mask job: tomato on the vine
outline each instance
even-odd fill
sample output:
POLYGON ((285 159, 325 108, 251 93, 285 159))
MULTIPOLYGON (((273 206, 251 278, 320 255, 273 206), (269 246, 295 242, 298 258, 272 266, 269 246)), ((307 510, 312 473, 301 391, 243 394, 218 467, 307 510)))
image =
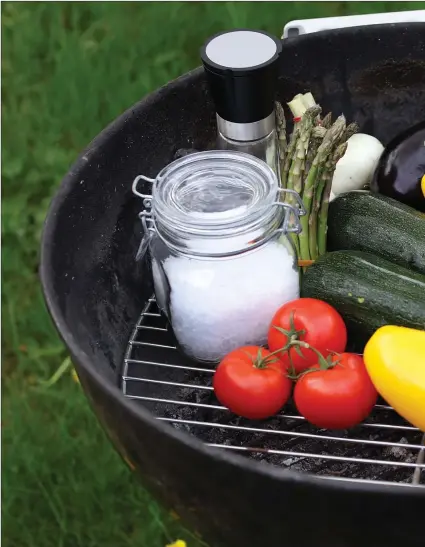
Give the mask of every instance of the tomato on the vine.
MULTIPOLYGON (((347 342, 347 332, 345 324, 340 314, 326 302, 311 298, 301 298, 287 303, 280 307, 273 317, 268 333, 268 345, 271 352, 275 352, 284 347, 291 340, 301 340, 315 348, 322 354, 326 356, 333 352, 341 353, 345 350, 347 342)), ((298 374, 317 362, 317 356, 310 348, 291 347, 289 351, 277 353, 286 366, 291 367, 298 374)))
POLYGON ((329 429, 347 429, 360 423, 368 416, 376 403, 378 394, 367 372, 362 356, 350 353, 344 353, 330 357, 327 364, 322 362, 313 366, 311 371, 308 371, 301 375, 296 384, 293 395, 295 404, 298 410, 309 422, 318 427, 329 429))
POLYGON ((218 366, 213 378, 213 385, 217 399, 234 413, 240 416, 251 419, 264 419, 277 413, 287 401, 291 392, 292 382, 287 376, 287 370, 283 363, 267 350, 258 346, 246 346, 234 350, 225 357, 218 366))

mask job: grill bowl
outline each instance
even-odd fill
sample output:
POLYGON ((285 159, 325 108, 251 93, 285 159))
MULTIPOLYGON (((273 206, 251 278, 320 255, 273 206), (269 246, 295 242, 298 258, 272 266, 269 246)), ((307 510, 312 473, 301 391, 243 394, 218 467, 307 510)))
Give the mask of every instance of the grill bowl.
MULTIPOLYGON (((159 90, 131 108, 109 126, 85 150, 67 174, 49 210, 42 241, 41 277, 46 301, 57 328, 71 354, 85 392, 95 412, 119 452, 133 465, 146 486, 167 506, 174 509, 184 521, 215 547, 238 547, 245 544, 271 546, 286 541, 288 545, 325 547, 392 546, 418 547, 424 544, 421 517, 425 512, 425 488, 407 485, 413 469, 398 465, 383 474, 375 470, 365 476, 360 470, 362 462, 344 463, 348 453, 362 459, 388 457, 383 450, 404 451, 406 442, 417 446, 416 431, 405 429, 372 440, 369 426, 366 433, 314 432, 298 419, 284 418, 285 425, 268 422, 267 427, 287 433, 272 433, 271 450, 279 451, 268 462, 261 452, 244 458, 239 449, 221 450, 207 444, 222 444, 227 437, 255 448, 263 431, 245 431, 241 427, 265 428, 264 424, 242 424, 224 416, 224 424, 240 428, 218 438, 216 427, 177 422, 177 427, 155 417, 161 413, 157 401, 133 400, 122 393, 132 394, 130 382, 121 378, 137 374, 121 366, 141 313, 149 304, 153 291, 149 264, 133 262, 140 241, 139 202, 131 193, 131 181, 139 172, 153 178, 174 156, 176 150, 184 148, 208 149, 215 139, 214 111, 200 68, 159 90), (343 460, 315 458, 320 464, 305 464, 304 453, 325 452, 343 460), (346 441, 347 437, 388 443, 392 446, 346 441), (315 433, 346 440, 310 438, 315 433), (322 475, 338 476, 339 480, 325 479, 322 475), (289 466, 284 460, 300 458, 289 466)), ((344 114, 386 144, 393 136, 425 117, 425 24, 356 27, 294 38, 284 43, 280 69, 279 100, 286 102, 297 93, 311 91, 325 110, 344 114)), ((151 378, 166 381, 181 377, 181 383, 198 382, 200 372, 152 367, 151 378)), ((156 351, 173 351, 145 345, 138 348, 140 360, 157 362, 156 351)), ((139 396, 144 383, 143 397, 159 398, 156 383, 136 382, 139 396)), ((380 423, 407 428, 404 423, 382 414, 375 419, 380 423)), ((196 419, 212 424, 218 418, 207 408, 203 414, 196 412, 196 419)), ((175 405, 166 402, 162 417, 176 421, 175 405)), ((193 406, 189 405, 176 419, 187 421, 193 420, 193 406)), ((196 394, 183 392, 188 401, 204 403, 196 394)), ((165 398, 181 397, 182 392, 168 391, 165 398)), ((405 454, 398 461, 408 463, 410 456, 405 454)), ((162 353, 161 364, 172 358, 162 353)), ((376 412, 390 413, 385 407, 376 412)))

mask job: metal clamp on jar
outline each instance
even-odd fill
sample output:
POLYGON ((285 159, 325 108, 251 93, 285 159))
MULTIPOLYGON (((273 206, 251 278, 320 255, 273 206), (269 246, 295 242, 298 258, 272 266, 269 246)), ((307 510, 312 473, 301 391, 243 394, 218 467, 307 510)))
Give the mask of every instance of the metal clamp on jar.
POLYGON ((280 189, 276 175, 266 163, 250 155, 232 151, 215 151, 192 154, 174 161, 162 170, 153 182, 152 196, 138 193, 137 186, 140 180, 152 180, 142 176, 136 177, 133 184, 133 192, 143 199, 145 209, 140 215, 146 232, 141 247, 143 253, 149 245, 151 256, 155 292, 158 305, 170 320, 178 342, 185 353, 196 360, 216 362, 237 346, 265 343, 268 328, 274 312, 281 304, 299 297, 299 278, 294 250, 287 233, 300 230, 299 215, 303 213, 302 200, 292 191, 300 207, 294 207, 279 200, 280 189))

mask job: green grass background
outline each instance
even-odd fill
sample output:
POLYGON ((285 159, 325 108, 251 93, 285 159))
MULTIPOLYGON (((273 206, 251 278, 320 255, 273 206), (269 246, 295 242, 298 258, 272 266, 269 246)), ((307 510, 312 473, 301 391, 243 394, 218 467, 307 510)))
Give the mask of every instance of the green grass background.
POLYGON ((208 36, 221 30, 237 27, 260 28, 280 35, 284 24, 293 19, 424 8, 425 2, 286 2, 282 3, 210 2, 98 2, 18 2, 3 2, 2 7, 2 371, 3 384, 2 411, 3 474, 2 481, 3 547, 163 547, 180 536, 192 547, 201 545, 191 533, 184 531, 178 521, 160 508, 140 486, 106 440, 79 387, 68 372, 50 386, 43 384, 66 359, 66 353, 46 313, 37 276, 40 234, 48 205, 62 178, 77 155, 97 133, 126 108, 157 87, 200 64, 198 50, 208 36))

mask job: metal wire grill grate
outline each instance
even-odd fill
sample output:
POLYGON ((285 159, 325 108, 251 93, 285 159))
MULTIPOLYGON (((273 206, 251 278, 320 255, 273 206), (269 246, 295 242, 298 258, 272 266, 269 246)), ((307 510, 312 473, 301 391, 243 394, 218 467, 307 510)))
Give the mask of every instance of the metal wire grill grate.
POLYGON ((154 298, 151 298, 141 316, 130 339, 125 357, 122 378, 122 389, 125 396, 140 401, 160 419, 181 430, 196 436, 214 449, 232 450, 257 460, 299 471, 313 473, 325 478, 369 482, 397 483, 404 486, 425 486, 425 436, 416 428, 408 424, 387 405, 378 404, 366 422, 351 430, 338 432, 317 429, 311 426, 288 405, 281 414, 266 421, 254 422, 235 416, 217 402, 212 387, 212 378, 214 370, 190 361, 178 351, 174 336, 165 319, 159 312, 154 298))

